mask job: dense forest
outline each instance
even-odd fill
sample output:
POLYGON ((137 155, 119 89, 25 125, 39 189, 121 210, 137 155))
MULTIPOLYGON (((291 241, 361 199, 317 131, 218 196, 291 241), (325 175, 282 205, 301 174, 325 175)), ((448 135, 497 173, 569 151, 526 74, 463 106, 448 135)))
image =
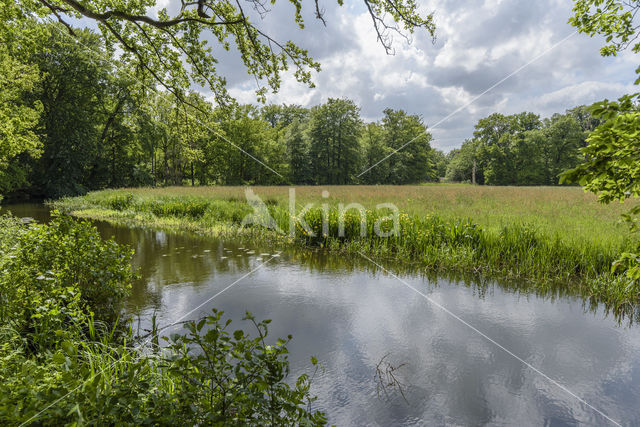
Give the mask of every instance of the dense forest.
POLYGON ((194 91, 180 97, 138 77, 138 70, 125 64, 90 30, 76 30, 74 39, 53 24, 32 24, 34 39, 28 43, 19 38, 7 41, 2 57, 3 78, 8 83, 1 86, 4 126, 0 133, 20 138, 21 151, 4 150, 0 164, 0 194, 54 198, 109 187, 162 185, 319 184, 404 184, 434 181, 471 182, 493 185, 557 185, 559 173, 580 163, 583 158, 579 150, 597 123, 582 106, 544 120, 531 112, 507 116, 495 114, 478 121, 473 137, 448 155, 431 147, 432 138, 421 116, 387 108, 379 121, 367 123, 360 116, 360 107, 350 99, 329 99, 326 103, 309 108, 296 105, 240 105, 233 101, 214 105, 194 91), (11 129, 17 119, 21 128, 29 129, 21 136, 11 129))

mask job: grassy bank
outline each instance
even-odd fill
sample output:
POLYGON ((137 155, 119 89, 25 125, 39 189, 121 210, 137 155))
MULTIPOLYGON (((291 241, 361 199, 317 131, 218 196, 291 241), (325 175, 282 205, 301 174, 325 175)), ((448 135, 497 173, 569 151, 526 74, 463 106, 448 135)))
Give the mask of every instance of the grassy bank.
POLYGON ((283 234, 260 226, 240 227, 244 217, 253 212, 241 187, 209 187, 111 190, 91 193, 86 196, 59 200, 52 205, 79 216, 163 228, 190 230, 215 236, 280 245, 319 246, 334 251, 353 254, 362 253, 373 257, 420 265, 422 269, 434 272, 467 272, 494 278, 519 280, 537 288, 557 289, 559 285, 577 294, 609 304, 614 310, 626 310, 640 300, 639 290, 610 273, 611 264, 621 253, 638 243, 627 239, 626 226, 619 223, 619 215, 630 207, 616 205, 604 206, 578 188, 512 187, 477 187, 458 185, 418 186, 296 187, 296 216, 308 202, 316 204, 302 216, 313 231, 314 237, 298 225, 293 236, 289 234, 290 212, 288 187, 253 187, 253 192, 263 200, 283 234), (399 236, 379 237, 373 232, 376 222, 389 231, 393 221, 382 221, 391 211, 375 208, 379 203, 394 203, 399 209, 399 236), (366 236, 361 236, 360 213, 354 209, 344 214, 344 234, 339 231, 339 204, 360 203, 366 208, 366 236), (323 202, 328 205, 328 234, 323 236, 323 202), (328 191, 328 197, 322 197, 322 190, 328 191))

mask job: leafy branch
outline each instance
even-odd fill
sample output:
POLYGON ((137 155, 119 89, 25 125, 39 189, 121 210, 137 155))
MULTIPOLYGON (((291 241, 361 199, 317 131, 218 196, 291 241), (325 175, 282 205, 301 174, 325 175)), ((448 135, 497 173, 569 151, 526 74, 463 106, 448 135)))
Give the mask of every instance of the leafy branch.
MULTIPOLYGON (((155 0, 145 2, 96 0, 34 0, 21 2, 20 7, 27 10, 52 15, 67 28, 70 34, 76 35, 68 17, 85 18, 96 21, 109 47, 118 46, 124 50, 123 59, 130 61, 143 70, 166 89, 178 95, 193 82, 209 88, 219 103, 226 103, 229 98, 224 77, 218 74, 216 67, 218 60, 213 54, 212 48, 203 37, 206 30, 225 50, 237 49, 247 72, 255 78, 258 86, 256 94, 264 103, 267 90, 278 92, 283 74, 292 64, 295 68, 293 75, 298 81, 313 88, 312 73, 320 71, 320 64, 312 58, 307 50, 290 41, 278 40, 254 23, 239 0, 214 1, 210 0, 181 1, 181 8, 172 16, 163 8, 153 17, 148 10, 157 5, 155 0), (37 8, 38 3, 45 8, 37 8)), ((434 38, 435 26, 432 14, 423 17, 418 14, 415 0, 363 0, 372 19, 379 41, 388 53, 393 53, 390 31, 403 35, 423 28, 434 38)), ((270 13, 265 0, 246 0, 260 20, 270 13)), ((295 25, 304 29, 301 0, 288 0, 295 8, 293 19, 295 25)), ((326 24, 323 8, 314 0, 315 18, 326 24)))

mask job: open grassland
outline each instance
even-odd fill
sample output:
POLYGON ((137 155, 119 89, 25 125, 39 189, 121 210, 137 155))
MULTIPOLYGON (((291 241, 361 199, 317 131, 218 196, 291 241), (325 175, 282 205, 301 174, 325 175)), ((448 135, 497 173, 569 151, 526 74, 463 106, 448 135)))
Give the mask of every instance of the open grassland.
MULTIPOLYGON (((188 230, 216 236, 274 244, 321 247, 345 253, 360 254, 417 265, 426 271, 471 274, 527 282, 526 288, 560 289, 611 304, 615 310, 628 308, 640 300, 640 292, 626 284, 620 275, 610 274, 611 265, 621 253, 638 245, 631 237, 620 217, 631 205, 602 205, 591 195, 576 187, 484 187, 464 185, 423 185, 419 186, 335 186, 295 187, 296 215, 310 202, 315 206, 304 213, 304 218, 314 233, 313 237, 298 225, 293 236, 289 234, 290 214, 288 187, 251 187, 254 194, 263 200, 283 234, 258 226, 241 228, 242 219, 254 211, 245 199, 245 187, 180 187, 107 190, 55 201, 54 206, 80 216, 154 227, 188 230), (389 215, 389 211, 375 209, 381 203, 392 203, 400 209, 400 235, 383 238, 375 235, 374 224, 389 215), (361 215, 353 209, 341 217, 336 207, 340 204, 359 203, 366 209, 366 236, 361 237, 361 215), (323 237, 322 203, 329 204, 328 235, 323 237), (340 217, 344 223, 344 233, 340 235, 338 226, 340 217)), ((392 223, 382 221, 388 231, 392 223)))
MULTIPOLYGON (((598 203, 595 196, 577 187, 496 187, 456 184, 393 186, 299 186, 294 188, 298 206, 313 202, 318 206, 322 203, 332 204, 357 202, 372 210, 379 203, 393 203, 403 212, 412 216, 437 215, 444 220, 467 219, 492 231, 497 231, 506 225, 525 224, 549 234, 556 234, 567 240, 580 240, 600 245, 620 246, 627 234, 627 226, 620 221, 620 215, 630 209, 632 205, 615 203, 608 205, 598 203), (323 189, 329 192, 329 198, 325 200, 322 196, 323 189)), ((215 200, 245 201, 245 187, 167 187, 163 188, 136 188, 117 190, 118 194, 124 192, 147 199, 167 196, 194 197, 215 200)), ((269 203, 275 202, 283 206, 288 206, 289 188, 278 186, 251 186, 254 193, 269 203)), ((94 193, 96 198, 107 197, 111 191, 94 193)))

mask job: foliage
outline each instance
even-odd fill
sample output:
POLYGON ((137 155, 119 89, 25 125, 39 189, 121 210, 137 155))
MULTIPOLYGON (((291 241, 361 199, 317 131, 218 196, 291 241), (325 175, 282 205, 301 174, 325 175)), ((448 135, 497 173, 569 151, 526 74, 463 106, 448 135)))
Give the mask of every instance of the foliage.
POLYGON ((306 122, 308 119, 309 113, 308 109, 298 105, 290 105, 284 104, 280 105, 272 104, 261 107, 261 117, 265 120, 274 128, 284 129, 288 127, 296 121, 301 122, 306 122))
POLYGON ((488 117, 480 120, 473 135, 478 142, 478 156, 483 169, 485 183, 491 185, 505 185, 514 184, 516 180, 515 172, 517 171, 515 153, 513 149, 524 136, 524 132, 540 128, 541 123, 538 116, 532 113, 523 113, 507 116, 498 113, 494 113, 488 117))
MULTIPOLYGON (((466 182, 471 183, 473 174, 474 162, 476 159, 476 142, 472 140, 466 140, 459 149, 452 150, 449 154, 449 158, 446 170, 446 181, 451 182, 466 182)), ((481 168, 476 174, 476 182, 482 184, 484 181, 481 168)))
MULTIPOLYGON (((20 66, 35 78, 29 90, 11 91, 16 103, 34 111, 43 106, 34 125, 22 122, 35 138, 38 149, 20 153, 14 151, 0 170, 0 191, 11 193, 26 192, 37 197, 56 197, 81 194, 95 189, 152 185, 337 184, 403 184, 433 181, 445 175, 449 181, 470 181, 475 159, 477 182, 501 185, 552 185, 561 169, 575 166, 581 158, 576 146, 584 143, 585 132, 593 127, 593 118, 580 108, 540 123, 535 115, 492 116, 479 122, 473 143, 445 157, 430 147, 431 136, 421 118, 401 110, 386 109, 381 121, 363 125, 358 106, 349 99, 333 99, 310 109, 295 105, 268 105, 261 108, 229 102, 215 107, 196 93, 186 93, 177 98, 170 93, 158 91, 121 57, 115 55, 99 36, 87 30, 74 30, 75 39, 63 32, 59 25, 41 24, 25 16, 19 23, 15 18, 6 18, 21 30, 1 29, 11 36, 7 49, 9 62, 20 66), (531 123, 544 133, 529 134, 531 123), (23 33, 34 36, 28 43, 19 36, 23 33), (493 125, 502 135, 488 131, 493 125)), ((21 4, 11 4, 8 10, 19 13, 21 4)))
POLYGON ((597 120, 585 107, 580 106, 568 111, 564 114, 555 114, 548 119, 540 120, 538 116, 532 113, 523 113, 507 116, 496 113, 480 120, 476 126, 473 139, 465 141, 461 148, 453 151, 447 167, 447 181, 471 182, 474 161, 476 165, 476 182, 480 184, 497 185, 557 185, 559 175, 564 171, 577 165, 584 157, 580 150, 597 120))
POLYGON ((393 153, 391 148, 387 146, 385 138, 383 126, 379 123, 369 123, 365 125, 361 138, 361 142, 364 154, 364 170, 369 170, 360 177, 365 184, 374 184, 385 183, 388 177, 386 169, 384 166, 378 169, 377 166, 388 156, 393 153))
POLYGON ((66 216, 55 214, 50 224, 28 226, 12 217, 0 216, 0 302, 0 423, 7 425, 29 424, 156 425, 231 423, 271 424, 300 423, 307 425, 321 425, 326 422, 323 413, 311 411, 310 378, 303 374, 292 387, 287 382, 289 371, 286 344, 291 338, 270 344, 267 338, 267 321, 257 322, 248 314, 257 331, 257 337, 252 337, 239 330, 230 335, 226 330, 231 321, 222 322, 222 312, 213 311, 213 315, 187 325, 188 333, 173 333, 168 348, 132 346, 136 339, 116 321, 120 305, 134 278, 129 262, 132 252, 111 242, 101 240, 95 228, 84 222, 77 222, 66 216), (222 381, 223 393, 212 381, 222 381), (202 384, 212 385, 212 389, 202 389, 202 384))
POLYGON ((309 395, 310 379, 306 374, 299 377, 292 388, 285 381, 289 374, 286 345, 292 338, 278 339, 274 344, 266 344, 269 320, 259 322, 248 312, 244 319, 252 323, 257 333, 253 339, 242 330, 229 331, 230 320, 222 321, 222 312, 213 310, 213 314, 198 321, 186 324, 188 333, 167 338, 171 364, 166 370, 175 378, 176 393, 184 403, 180 419, 191 424, 214 424, 231 420, 235 423, 255 425, 261 424, 276 425, 322 425, 325 421, 323 414, 319 412, 313 413, 307 410, 313 400, 309 395))
POLYGON ((36 102, 31 105, 25 102, 26 94, 33 91, 39 79, 36 69, 32 66, 20 63, 6 53, 0 43, 0 168, 6 168, 8 161, 22 153, 37 157, 40 152, 40 142, 34 131, 37 124, 42 107, 40 103, 36 102))
MULTIPOLYGON (((0 3, 0 62, 0 193, 10 192, 27 184, 24 169, 19 163, 26 158, 37 158, 41 153, 42 145, 37 133, 38 120, 42 112, 42 104, 31 96, 41 83, 37 67, 25 59, 24 55, 16 51, 14 44, 17 37, 32 37, 37 40, 37 33, 33 26, 27 25, 26 20, 14 4, 5 0, 0 3)), ((32 48, 33 41, 20 43, 25 51, 32 48)))
MULTIPOLYGON (((305 49, 290 41, 276 40, 255 22, 271 12, 262 1, 252 0, 248 2, 246 12, 240 3, 228 0, 220 1, 200 0, 196 2, 185 2, 177 12, 170 11, 157 1, 65 0, 21 0, 17 5, 24 14, 35 13, 51 17, 61 22, 72 35, 76 33, 69 23, 69 17, 93 20, 98 27, 102 37, 111 50, 120 49, 123 53, 122 59, 139 71, 143 78, 153 78, 169 92, 182 99, 182 91, 194 83, 208 88, 221 104, 229 101, 225 88, 225 76, 221 76, 217 69, 218 57, 213 55, 219 47, 226 50, 236 49, 247 71, 260 83, 256 95, 263 100, 268 89, 277 91, 281 83, 281 74, 290 67, 294 68, 293 74, 298 81, 311 85, 312 71, 319 71, 320 66, 305 49)), ((391 50, 391 41, 387 33, 395 28, 387 18, 402 26, 409 34, 422 27, 432 36, 436 33, 432 14, 423 18, 416 11, 415 0, 396 0, 392 1, 366 0, 365 4, 371 16, 380 41, 387 49, 391 50)), ((300 0, 289 0, 295 9, 292 19, 293 26, 304 29, 303 4, 300 0)), ((321 6, 315 1, 315 17, 325 22, 321 6)))
POLYGON ((213 163, 217 167, 216 174, 216 181, 228 184, 252 184, 260 182, 270 184, 281 183, 281 177, 275 174, 273 170, 283 175, 286 158, 286 147, 276 141, 276 131, 264 120, 260 119, 258 110, 254 106, 245 105, 223 110, 216 110, 216 118, 225 137, 217 149, 219 156, 213 163), (260 159, 260 162, 256 161, 256 157, 260 159))
MULTIPOLYGON (((234 2, 188 4, 175 18, 169 18, 166 10, 160 10, 157 18, 146 15, 155 3, 56 0, 52 2, 34 0, 2 1, 0 28, 0 73, 7 82, 0 91, 0 191, 9 193, 26 192, 38 197, 59 197, 109 187, 169 184, 180 185, 187 179, 192 184, 280 184, 286 182, 291 159, 282 140, 293 120, 307 121, 308 110, 298 106, 268 106, 262 111, 230 101, 224 89, 224 77, 217 74, 212 52, 203 38, 207 32, 214 33, 213 41, 228 49, 237 48, 248 69, 260 82, 259 96, 263 97, 265 85, 277 91, 281 72, 289 65, 295 65, 298 80, 311 83, 309 71, 318 67, 303 49, 290 42, 280 44, 254 26, 253 19, 234 2), (99 34, 67 25, 68 16, 89 18, 98 21, 99 34), (206 85, 213 91, 218 107, 186 89, 206 85), (49 14, 62 24, 47 23, 39 18, 49 14), (158 81, 166 91, 155 90, 158 81)), ((385 35, 394 28, 385 19, 395 20, 409 33, 421 27, 433 35, 432 17, 422 18, 415 12, 413 0, 389 2, 366 1, 384 45, 391 48, 385 35)), ((292 2, 296 5, 295 24, 302 26, 302 3, 292 2)), ((260 2, 250 2, 250 8, 267 13, 260 2)), ((323 19, 320 9, 316 9, 318 18, 323 19)))
POLYGON ((599 35, 605 38, 607 44, 600 49, 602 56, 615 56, 619 52, 625 50, 630 47, 634 53, 640 52, 640 42, 637 42, 637 27, 633 21, 636 14, 640 8, 640 4, 634 1, 612 0, 574 0, 573 15, 568 22, 581 32, 591 36, 599 35))
POLYGON ((435 172, 434 170, 435 178, 439 179, 445 177, 446 173, 447 167, 449 160, 446 154, 440 150, 434 149, 432 152, 433 161, 435 172))
MULTIPOLYGON (((606 203, 640 197, 640 125, 640 114, 636 102, 638 94, 622 96, 617 102, 606 100, 595 104, 591 109, 592 113, 604 121, 588 137, 588 145, 582 149, 586 158, 585 162, 563 174, 563 180, 579 182, 586 190, 598 194, 599 201, 606 203)), ((628 277, 634 283, 640 284, 640 244, 635 252, 625 252, 612 266, 613 270, 626 271, 628 277)), ((632 232, 638 232, 638 214, 640 214, 640 207, 636 206, 623 216, 629 224, 632 232)))
MULTIPOLYGON (((586 157, 585 162, 564 174, 562 179, 580 182, 587 190, 598 194, 599 200, 606 203, 616 200, 621 202, 631 197, 636 198, 640 196, 640 185, 639 146, 638 141, 640 117, 637 101, 639 93, 622 96, 617 102, 605 100, 594 104, 591 108, 591 113, 601 121, 587 140, 588 145, 582 150, 586 157)), ((590 36, 599 35, 605 36, 607 45, 601 48, 601 55, 606 56, 614 55, 630 47, 633 53, 640 52, 637 33, 638 27, 634 20, 637 13, 640 9, 640 3, 615 0, 576 0, 573 10, 576 14, 568 21, 580 31, 590 36)), ((612 271, 625 270, 629 288, 636 289, 640 284, 640 244, 633 250, 622 254, 612 267, 612 271)), ((624 217, 629 224, 631 232, 638 232, 640 208, 635 206, 624 217)), ((640 84, 640 77, 634 83, 640 84)), ((635 72, 640 73, 640 66, 635 72)))
POLYGON ((345 184, 353 182, 361 164, 361 152, 359 144, 359 137, 362 124, 359 115, 359 109, 352 100, 330 98, 327 103, 314 108, 311 112, 311 119, 309 127, 310 149, 310 155, 315 183, 338 184, 345 184))
POLYGON ((292 183, 303 184, 313 183, 314 179, 311 173, 312 167, 310 160, 310 148, 308 139, 304 136, 303 125, 296 119, 288 126, 285 138, 287 150, 289 169, 289 179, 292 183))
POLYGON ((371 171, 366 173, 387 173, 387 178, 380 181, 398 184, 404 184, 429 181, 435 179, 435 165, 431 156, 431 148, 429 143, 431 136, 423 122, 417 115, 409 115, 403 110, 385 109, 382 121, 385 144, 393 155, 386 160, 380 171, 371 171))
POLYGON ((640 135, 640 114, 635 101, 638 95, 625 95, 617 101, 604 101, 596 103, 591 109, 592 114, 604 120, 588 138, 588 145, 582 149, 586 157, 586 161, 563 175, 566 180, 576 180, 588 190, 598 194, 599 200, 606 203, 616 200, 624 200, 630 197, 640 197, 640 145, 638 135, 640 135))
POLYGON ((3 266, 2 287, 3 299, 11 300, 15 305, 3 304, 0 318, 6 322, 22 319, 19 327, 15 325, 20 331, 38 329, 31 323, 41 318, 41 312, 56 313, 56 309, 49 306, 64 301, 69 302, 63 306, 70 308, 59 309, 61 317, 88 307, 92 310, 96 321, 113 321, 119 316, 121 299, 127 295, 134 276, 129 263, 131 252, 111 240, 103 242, 96 229, 85 222, 77 222, 66 216, 55 213, 50 225, 32 225, 16 234, 14 245, 3 266))

